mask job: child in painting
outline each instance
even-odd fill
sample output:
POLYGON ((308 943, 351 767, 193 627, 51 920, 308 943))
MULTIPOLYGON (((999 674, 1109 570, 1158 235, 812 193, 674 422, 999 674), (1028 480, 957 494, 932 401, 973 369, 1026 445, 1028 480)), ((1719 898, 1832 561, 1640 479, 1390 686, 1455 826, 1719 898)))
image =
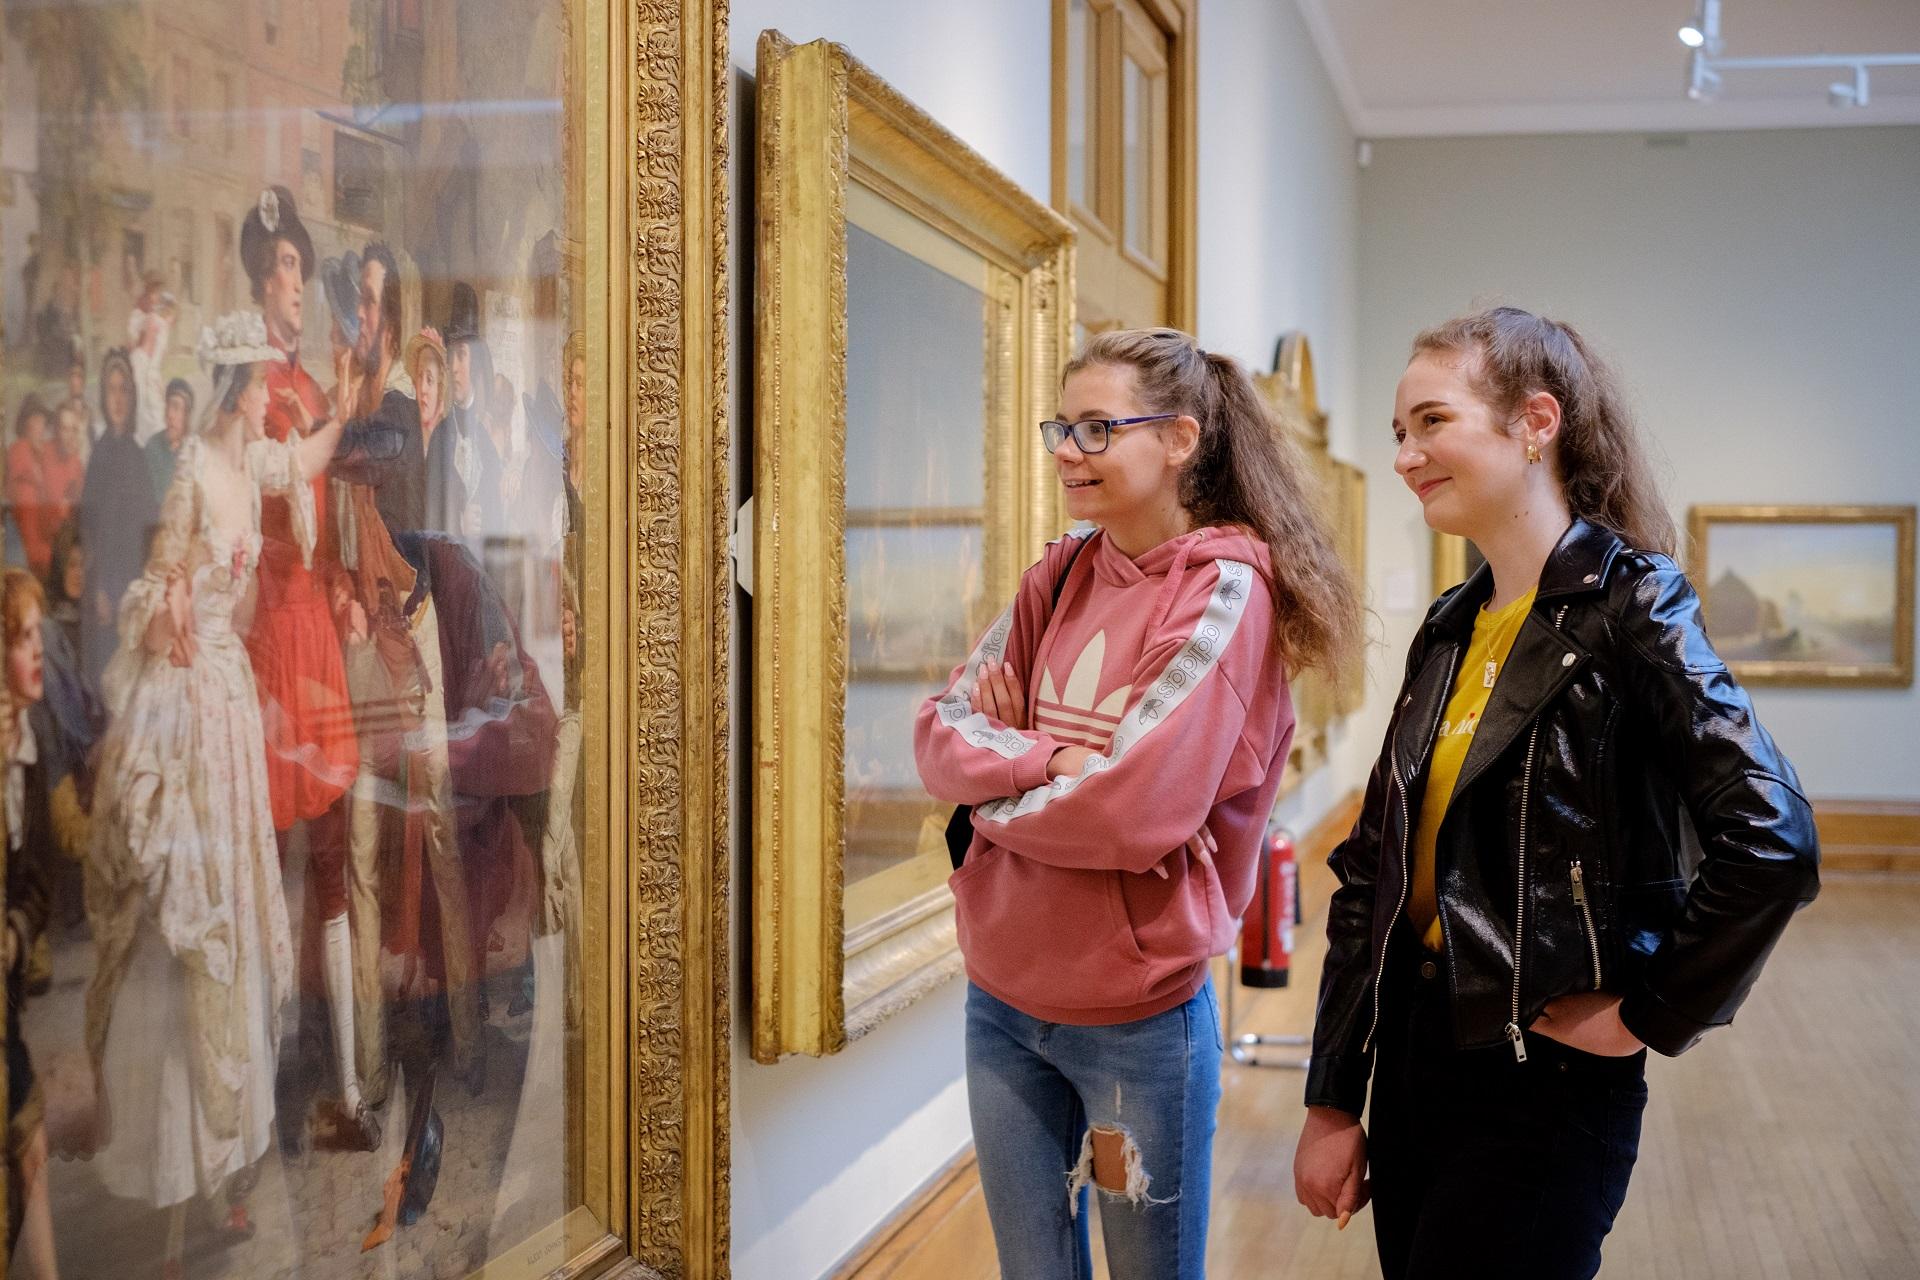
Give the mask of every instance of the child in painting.
POLYGON ((66 395, 62 403, 75 413, 83 425, 83 433, 88 445, 102 432, 103 427, 86 397, 86 364, 76 343, 67 365, 66 386, 66 395))
POLYGON ((60 405, 55 415, 56 430, 55 435, 65 473, 70 476, 71 496, 68 501, 73 505, 78 504, 91 449, 91 440, 83 407, 68 399, 60 405))
POLYGON ((44 1172, 47 1158, 43 1097, 21 1032, 20 1011, 25 999, 30 959, 51 914, 51 874, 72 841, 83 838, 84 824, 63 824, 50 798, 47 762, 57 744, 40 704, 44 688, 43 634, 44 594, 36 578, 15 568, 0 577, 0 640, 4 640, 5 698, 0 701, 0 760, 4 760, 5 913, 0 952, 6 975, 8 1082, 8 1239, 29 1277, 48 1280, 57 1275, 51 1215, 44 1172))
POLYGON ((174 296, 165 290, 165 279, 159 272, 149 272, 144 279, 142 292, 128 318, 128 348, 139 396, 139 410, 135 435, 136 442, 143 445, 164 430, 164 402, 161 367, 178 307, 174 296))
MULTIPOLYGON (((170 1209, 164 1275, 180 1276, 186 1204, 219 1194, 265 1152, 272 1133, 280 1011, 292 988, 292 957, 269 794, 260 706, 235 618, 252 585, 261 553, 261 495, 284 494, 301 551, 311 555, 315 525, 312 479, 323 472, 341 433, 338 422, 323 423, 304 437, 277 442, 265 439, 268 365, 281 359, 257 313, 234 313, 204 333, 198 351, 213 380, 207 426, 183 446, 145 571, 130 585, 119 615, 119 644, 107 673, 106 695, 112 722, 102 746, 89 865, 88 905, 99 957, 87 1004, 87 1034, 98 1086, 103 1146, 95 1161, 103 1184, 114 1194, 170 1209)), ((226 1231, 243 1237, 253 1230, 244 1205, 235 1199, 226 1218, 226 1231)))
POLYGON ((27 565, 42 579, 47 574, 51 551, 51 536, 62 518, 55 513, 47 485, 46 463, 52 450, 47 410, 38 396, 30 394, 24 399, 16 417, 15 438, 7 452, 5 480, 6 496, 11 520, 17 530, 27 565))
POLYGON ((52 513, 50 526, 56 531, 69 520, 77 509, 82 496, 90 447, 86 437, 85 423, 70 405, 62 405, 52 417, 53 435, 43 461, 44 484, 52 513))
POLYGON ((183 379, 175 378, 165 388, 164 428, 147 440, 144 446, 156 500, 161 501, 170 486, 179 450, 185 441, 195 402, 195 394, 191 384, 183 379))

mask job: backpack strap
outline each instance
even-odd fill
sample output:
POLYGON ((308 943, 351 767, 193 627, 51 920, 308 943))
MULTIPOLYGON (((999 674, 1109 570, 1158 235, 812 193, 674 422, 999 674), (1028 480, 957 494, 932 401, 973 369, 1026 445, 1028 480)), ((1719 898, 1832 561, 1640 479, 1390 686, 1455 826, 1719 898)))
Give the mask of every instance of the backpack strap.
MULTIPOLYGON (((971 820, 972 805, 961 805, 956 807, 946 827, 945 838, 953 869, 957 871, 963 864, 973 836, 971 820)), ((1064 567, 1054 582, 1050 603, 1049 619, 1058 606, 1066 581, 1078 556, 1090 539, 1090 535, 1085 538, 1073 538, 1074 543, 1064 567)))

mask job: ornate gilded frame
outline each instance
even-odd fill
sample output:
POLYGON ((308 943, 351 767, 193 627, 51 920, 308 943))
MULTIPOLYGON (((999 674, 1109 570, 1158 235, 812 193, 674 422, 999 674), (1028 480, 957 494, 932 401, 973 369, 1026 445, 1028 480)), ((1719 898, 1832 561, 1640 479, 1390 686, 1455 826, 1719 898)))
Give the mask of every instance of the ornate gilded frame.
POLYGON ((583 589, 590 658, 585 675, 589 904, 585 956, 593 996, 584 1061, 588 1113, 583 1128, 587 1208, 605 1228, 591 1243, 573 1235, 532 1263, 551 1276, 636 1276, 715 1280, 729 1274, 728 738, 729 432, 725 335, 727 178, 725 83, 729 67, 726 0, 681 5, 635 0, 613 6, 581 5, 580 186, 592 421, 608 422, 607 433, 588 437, 588 580, 583 589))
MULTIPOLYGON (((1704 600, 1708 597, 1712 580, 1708 554, 1710 525, 1732 523, 1811 524, 1884 524, 1893 526, 1896 554, 1892 662, 1856 664, 1799 660, 1729 660, 1730 669, 1745 683, 1809 687, 1910 687, 1914 680, 1916 506, 1909 505, 1700 505, 1689 509, 1688 573, 1704 600)), ((1710 630, 1714 621, 1709 607, 1708 622, 1710 630)))
MULTIPOLYGON (((1358 584, 1365 580, 1365 471, 1332 455, 1329 444, 1329 417, 1319 403, 1312 353, 1307 336, 1298 330, 1283 334, 1276 345, 1272 371, 1254 376, 1254 385, 1304 453, 1318 481, 1325 510, 1341 558, 1358 584)), ((1297 725, 1281 788, 1287 795, 1326 760, 1330 726, 1358 709, 1365 697, 1364 668, 1357 662, 1339 683, 1317 670, 1304 671, 1290 681, 1297 725)))
POLYGON ((843 720, 850 665, 845 548, 848 192, 854 182, 991 263, 989 361, 1008 393, 995 404, 986 457, 988 495, 1013 495, 988 505, 984 573, 989 598, 1006 599, 1060 522, 1057 487, 1033 440, 1032 424, 1052 412, 1071 331, 1072 229, 837 45, 822 41, 797 46, 772 30, 760 38, 755 410, 753 924, 753 1055, 763 1062, 791 1053, 828 1055, 959 971, 951 893, 941 884, 852 933, 845 926, 843 720))
POLYGON ((590 420, 609 425, 588 437, 586 494, 588 569, 582 590, 588 646, 584 666, 586 833, 584 962, 588 982, 582 1057, 568 1090, 581 1089, 578 1129, 583 1205, 481 1269, 483 1280, 656 1278, 716 1280, 729 1274, 727 656, 731 574, 723 549, 729 510, 725 322, 727 2, 594 4, 574 2, 567 9, 577 26, 568 78, 569 134, 588 364, 590 420))

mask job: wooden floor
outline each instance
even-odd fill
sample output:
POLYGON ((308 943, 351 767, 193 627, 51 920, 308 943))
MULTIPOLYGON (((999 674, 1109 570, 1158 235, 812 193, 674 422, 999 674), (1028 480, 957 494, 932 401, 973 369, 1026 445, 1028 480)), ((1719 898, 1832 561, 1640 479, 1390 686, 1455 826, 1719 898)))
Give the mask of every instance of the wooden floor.
MULTIPOLYGON (((1755 1277, 1912 1280, 1920 1275, 1920 878, 1831 875, 1818 902, 1797 918, 1734 1027, 1714 1033, 1679 1060, 1653 1059, 1641 1155, 1624 1212, 1608 1242, 1603 1276, 1627 1280, 1744 1280, 1755 1277)), ((1302 1116, 1299 1073, 1227 1064, 1217 1143, 1209 1272, 1215 1279, 1375 1277, 1370 1218, 1364 1211, 1343 1234, 1298 1207, 1292 1192, 1291 1159, 1302 1116)), ((976 1178, 968 1168, 942 1193, 939 1240, 883 1259, 870 1254, 848 1275, 988 1280, 995 1275, 976 1178)), ((1294 987, 1244 996, 1241 1030, 1304 1032, 1310 1025, 1323 926, 1307 926, 1294 987)), ((1305 901, 1324 905, 1328 887, 1323 868, 1309 862, 1305 901)))
MULTIPOLYGON (((1602 1275, 1627 1280, 1741 1280, 1752 1277, 1912 1280, 1920 1275, 1920 879, 1830 876, 1820 898, 1795 920, 1733 1028, 1716 1031, 1679 1059, 1652 1058, 1641 1153, 1624 1210, 1607 1244, 1602 1275)), ((1377 1277, 1369 1214, 1364 1212, 1342 1233, 1299 1208, 1292 1195, 1291 1156, 1302 1116, 1298 1074, 1228 1065, 1216 1149, 1210 1275, 1217 1277, 1377 1277)), ((1260 993, 1244 1004, 1246 1030, 1277 1032, 1308 1029, 1322 941, 1316 924, 1301 986, 1260 993)), ((1326 886, 1310 884, 1308 901, 1325 902, 1326 886)))

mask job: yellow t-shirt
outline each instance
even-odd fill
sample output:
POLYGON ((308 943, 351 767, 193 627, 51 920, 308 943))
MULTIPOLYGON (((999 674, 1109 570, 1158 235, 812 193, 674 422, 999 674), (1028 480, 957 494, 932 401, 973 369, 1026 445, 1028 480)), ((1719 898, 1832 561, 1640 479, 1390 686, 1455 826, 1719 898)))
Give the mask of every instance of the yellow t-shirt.
POLYGON ((1435 845, 1460 772, 1497 679, 1536 596, 1537 587, 1496 612, 1480 611, 1436 737, 1417 823, 1411 843, 1411 882, 1408 915, 1427 949, 1437 952, 1443 948, 1436 889, 1435 845))

